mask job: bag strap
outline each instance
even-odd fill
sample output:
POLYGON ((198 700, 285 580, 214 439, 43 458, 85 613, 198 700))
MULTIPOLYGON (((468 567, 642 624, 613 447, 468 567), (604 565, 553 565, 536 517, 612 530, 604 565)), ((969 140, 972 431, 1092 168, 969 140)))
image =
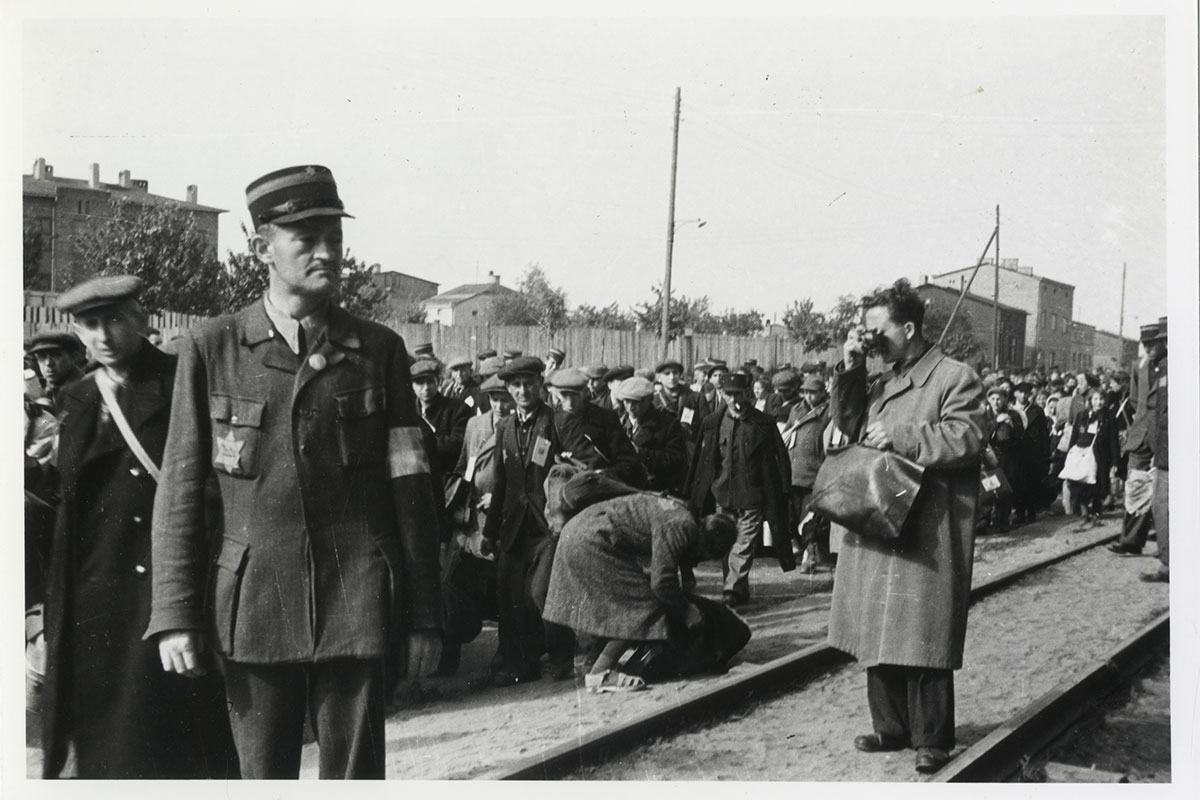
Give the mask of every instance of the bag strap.
POLYGON ((158 483, 160 475, 160 470, 154 463, 132 430, 117 401, 113 388, 113 382, 110 376, 102 368, 93 373, 104 402, 126 443, 137 458, 153 479, 158 483))

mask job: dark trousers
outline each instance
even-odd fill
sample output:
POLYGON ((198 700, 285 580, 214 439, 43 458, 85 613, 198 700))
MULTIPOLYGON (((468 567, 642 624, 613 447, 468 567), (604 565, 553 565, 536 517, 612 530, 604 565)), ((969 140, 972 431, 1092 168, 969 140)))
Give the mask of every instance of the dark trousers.
POLYGON ((867 669, 867 694, 873 727, 876 733, 910 742, 914 748, 927 747, 951 750, 955 743, 953 671, 949 670, 888 665, 879 665, 867 669))
POLYGON ((541 620, 541 613, 547 594, 556 541, 545 534, 530 541, 523 536, 509 551, 501 551, 497 559, 497 575, 499 646, 502 668, 523 677, 532 678, 540 674, 540 655, 545 649, 553 663, 573 663, 575 640, 570 628, 541 620))
POLYGON ((244 779, 294 779, 299 776, 305 715, 309 715, 320 751, 319 776, 323 779, 345 778, 378 779, 385 778, 385 694, 381 659, 343 659, 312 663, 264 665, 225 661, 225 677, 232 729, 244 779))
POLYGON ((1149 511, 1139 514, 1133 514, 1125 513, 1123 519, 1123 527, 1119 540, 1119 544, 1128 551, 1139 552, 1144 548, 1149 532, 1154 526, 1153 514, 1149 511))

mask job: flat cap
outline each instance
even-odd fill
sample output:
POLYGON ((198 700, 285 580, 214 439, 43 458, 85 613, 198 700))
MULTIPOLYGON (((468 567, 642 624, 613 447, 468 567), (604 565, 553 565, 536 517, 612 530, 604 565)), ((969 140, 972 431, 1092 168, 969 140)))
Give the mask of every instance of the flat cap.
POLYGON ((1007 388, 998 382, 988 387, 986 392, 987 396, 998 395, 1008 399, 1009 395, 1007 388))
POLYGON ((599 380, 604 378, 608 371, 608 367, 602 364, 600 365, 589 366, 584 369, 584 371, 587 377, 592 380, 599 380))
POLYGON ((566 358, 566 352, 559 348, 550 348, 547 352, 548 355, 553 357, 561 361, 566 358))
POLYGON ((824 392, 826 388, 825 380, 818 375, 809 373, 811 374, 806 375, 801 386, 801 391, 809 391, 824 392))
POLYGON ((413 354, 419 357, 426 356, 433 356, 433 345, 429 341, 416 346, 413 350, 413 354))
POLYGON ((777 372, 771 379, 774 386, 780 388, 789 388, 794 387, 800 384, 800 376, 795 372, 788 369, 777 372))
POLYGON ((619 365, 608 370, 604 376, 604 381, 609 382, 628 379, 634 375, 634 367, 631 365, 619 365))
POLYGON ((656 375, 670 369, 675 369, 683 373, 683 365, 678 361, 668 359, 657 364, 654 371, 656 375))
POLYGON ((487 378, 495 375, 501 370, 504 365, 503 359, 494 355, 484 359, 479 366, 479 373, 482 377, 487 378))
POLYGON ((710 377, 715 372, 719 370, 729 371, 728 365, 723 361, 711 361, 710 359, 706 371, 706 376, 710 377))
POLYGON ((639 376, 635 376, 622 381, 612 394, 615 400, 639 400, 651 396, 654 390, 653 384, 648 380, 639 376))
POLYGON ((505 349, 502 354, 503 358, 510 360, 522 357, 523 351, 519 349, 513 349, 505 349))
POLYGON ((727 372, 720 377, 719 384, 719 389, 726 391, 747 391, 749 387, 749 376, 744 373, 738 372, 727 372))
POLYGON ((70 352, 82 353, 85 349, 83 343, 71 332, 44 332, 34 335, 25 348, 26 353, 33 354, 46 351, 59 349, 70 352))
POLYGON ((73 315, 78 315, 97 308, 114 305, 137 297, 143 286, 142 278, 130 275, 113 275, 96 277, 75 286, 60 295, 57 302, 59 308, 73 315))
POLYGON ((562 390, 575 391, 582 391, 587 388, 588 376, 581 370, 573 367, 555 370, 549 378, 548 383, 551 387, 562 390))
POLYGON ((469 357, 461 356, 450 360, 447 365, 448 368, 452 369, 471 366, 473 362, 469 357))
POLYGON ((487 349, 480 352, 476 355, 477 360, 482 361, 486 359, 496 357, 498 354, 495 349, 487 349))
POLYGON ((344 209, 332 172, 326 167, 319 165, 301 165, 276 170, 253 181, 246 188, 247 205, 255 228, 267 223, 285 225, 316 217, 351 217, 344 209))
POLYGON ((508 381, 520 377, 541 377, 545 367, 541 359, 534 357, 517 357, 506 363, 498 373, 501 380, 508 381))
POLYGON ((504 394, 508 393, 506 385, 497 375, 493 374, 486 379, 480 387, 481 391, 488 394, 499 393, 504 394))
POLYGON ((435 360, 423 359, 415 362, 410 369, 411 378, 415 380, 421 378, 438 377, 440 373, 440 364, 435 360))

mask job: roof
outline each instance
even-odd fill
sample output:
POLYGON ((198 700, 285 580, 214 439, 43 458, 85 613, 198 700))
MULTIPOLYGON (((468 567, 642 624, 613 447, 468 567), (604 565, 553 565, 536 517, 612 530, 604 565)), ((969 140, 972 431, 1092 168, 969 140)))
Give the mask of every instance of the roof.
POLYGON ((78 190, 101 192, 114 196, 124 196, 135 202, 145 205, 164 205, 173 204, 185 209, 213 213, 223 213, 227 210, 154 194, 145 191, 136 187, 123 187, 118 184, 101 183, 94 189, 86 179, 66 178, 56 176, 44 179, 38 179, 25 173, 22 177, 23 195, 52 198, 57 196, 58 187, 63 187, 78 190))
MULTIPOLYGON (((1025 271, 1026 268, 1017 269, 1001 266, 1001 272, 1031 279, 1037 281, 1051 283, 1060 286, 1073 289, 1074 285, 1033 273, 1031 268, 1027 268, 1031 271, 1025 271)), ((933 279, 950 277, 961 273, 974 271, 976 266, 968 266, 936 274, 930 275, 933 279)), ((991 263, 986 263, 978 268, 982 271, 986 268, 994 267, 991 263)))
MULTIPOLYGON (((926 283, 915 288, 919 292, 925 289, 935 289, 956 297, 960 294, 959 290, 954 289, 936 284, 926 283)), ((992 298, 987 296, 975 294, 974 292, 967 292, 966 299, 972 301, 981 302, 991 307, 993 302, 992 298)), ((1003 310, 1028 315, 1028 312, 1024 309, 998 302, 996 305, 1003 310)))
POLYGON ((424 304, 442 306, 452 306, 481 295, 494 294, 516 294, 515 290, 509 288, 493 282, 475 284, 465 284, 422 301, 424 304))

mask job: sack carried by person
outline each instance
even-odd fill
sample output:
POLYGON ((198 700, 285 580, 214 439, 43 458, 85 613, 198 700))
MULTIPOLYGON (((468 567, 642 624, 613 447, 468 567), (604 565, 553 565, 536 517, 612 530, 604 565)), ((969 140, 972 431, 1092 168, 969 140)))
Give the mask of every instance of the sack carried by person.
POLYGON ((1071 449, 1070 441, 1071 441, 1074 425, 1068 422, 1065 426, 1061 436, 1057 445, 1057 449, 1059 452, 1066 453, 1071 449))
POLYGON ((1097 473, 1097 464, 1093 450, 1090 446, 1076 445, 1068 451, 1064 465, 1059 474, 1060 479, 1073 481, 1090 485, 1096 483, 1097 473))
POLYGON ((829 452, 817 473, 808 510, 821 515, 860 535, 887 540, 899 537, 920 489, 924 467, 892 451, 885 451, 863 445, 854 445, 843 449, 829 452))

